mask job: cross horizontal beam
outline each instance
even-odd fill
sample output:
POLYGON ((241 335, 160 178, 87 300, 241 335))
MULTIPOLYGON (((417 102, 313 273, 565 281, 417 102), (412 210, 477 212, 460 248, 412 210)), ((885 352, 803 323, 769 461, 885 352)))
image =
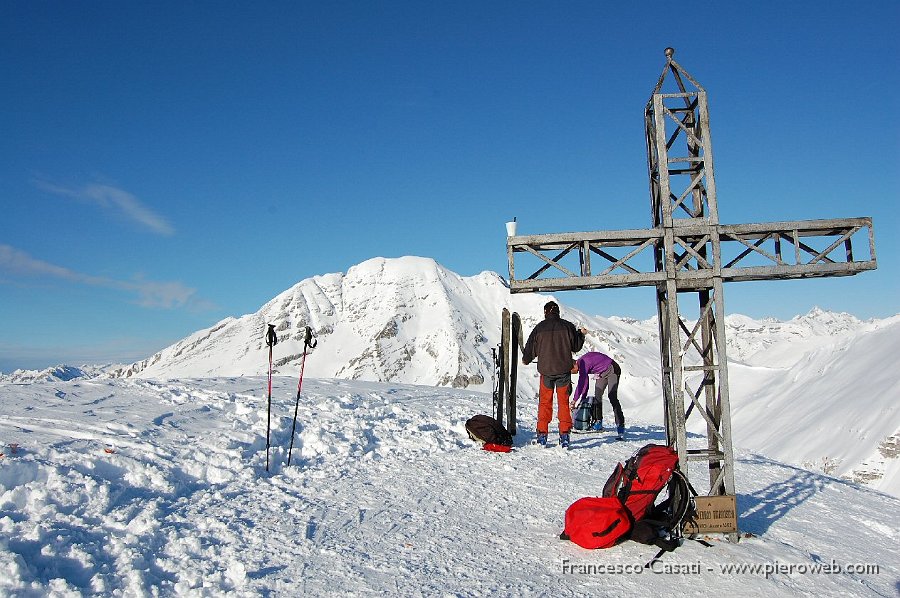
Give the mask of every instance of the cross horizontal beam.
POLYGON ((871 217, 838 219, 721 225, 712 224, 703 219, 674 220, 672 228, 663 228, 528 235, 507 237, 510 289, 512 293, 647 286, 658 285, 673 277, 679 289, 709 288, 716 276, 727 282, 847 276, 877 268, 871 217), (676 253, 667 271, 662 255, 666 233, 671 234, 676 253), (516 263, 525 259, 531 259, 528 276, 517 276, 516 263), (713 250, 718 238, 719 252, 713 250))

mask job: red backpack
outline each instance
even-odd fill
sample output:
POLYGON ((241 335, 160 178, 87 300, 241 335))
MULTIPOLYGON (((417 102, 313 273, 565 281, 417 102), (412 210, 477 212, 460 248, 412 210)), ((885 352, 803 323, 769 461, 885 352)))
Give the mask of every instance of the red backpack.
POLYGON ((607 548, 627 539, 659 546, 662 552, 674 550, 681 542, 684 523, 692 519, 695 513, 694 497, 696 493, 679 469, 677 451, 667 446, 649 444, 641 448, 623 464, 619 463, 605 485, 602 497, 590 497, 579 499, 566 510, 565 529, 559 538, 568 539, 585 548, 607 548), (658 505, 654 505, 656 498, 666 488, 668 497, 658 505))
POLYGON ((603 497, 617 497, 627 509, 635 521, 642 519, 653 506, 657 495, 666 487, 678 465, 678 456, 676 451, 667 446, 648 444, 637 451, 624 465, 619 463, 605 485, 603 491, 603 497))

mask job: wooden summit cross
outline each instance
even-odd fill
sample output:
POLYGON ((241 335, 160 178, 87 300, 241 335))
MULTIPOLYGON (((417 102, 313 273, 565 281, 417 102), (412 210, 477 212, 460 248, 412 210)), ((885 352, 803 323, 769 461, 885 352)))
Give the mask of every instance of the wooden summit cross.
POLYGON ((725 331, 724 282, 846 276, 877 268, 871 218, 859 218, 723 225, 719 222, 706 90, 673 59, 674 50, 667 47, 665 66, 645 110, 645 127, 653 229, 507 236, 510 293, 656 286, 667 443, 675 447, 687 475, 692 464, 707 464, 709 475, 709 496, 735 495, 725 331), (691 320, 682 317, 678 296, 697 296, 699 311, 691 320), (686 422, 694 412, 706 420, 706 435, 686 435, 686 422), (515 259, 527 261, 532 275, 516 277, 515 259), (664 94, 662 88, 669 74, 675 90, 664 94), (852 242, 855 238, 866 256, 854 255, 852 242))

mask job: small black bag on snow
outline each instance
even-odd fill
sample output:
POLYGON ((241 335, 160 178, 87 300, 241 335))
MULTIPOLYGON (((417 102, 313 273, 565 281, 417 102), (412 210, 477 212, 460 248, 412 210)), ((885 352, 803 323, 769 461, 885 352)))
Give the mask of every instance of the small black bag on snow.
POLYGON ((486 415, 475 415, 464 424, 470 439, 487 444, 495 444, 505 446, 513 446, 513 438, 505 428, 495 419, 486 415))

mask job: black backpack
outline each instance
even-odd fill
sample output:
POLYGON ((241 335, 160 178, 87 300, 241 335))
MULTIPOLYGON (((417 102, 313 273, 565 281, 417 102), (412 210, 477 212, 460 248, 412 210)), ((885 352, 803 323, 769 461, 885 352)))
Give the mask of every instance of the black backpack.
POLYGON ((655 545, 665 552, 673 551, 681 544, 683 537, 683 531, 686 524, 695 520, 696 514, 696 507, 694 499, 696 493, 680 469, 676 469, 667 485, 667 498, 647 511, 643 518, 635 522, 631 534, 631 539, 644 544, 655 545))
POLYGON ((494 444, 508 447, 513 445, 513 439, 509 432, 495 419, 486 415, 476 415, 471 418, 464 424, 470 439, 487 444, 494 444))

